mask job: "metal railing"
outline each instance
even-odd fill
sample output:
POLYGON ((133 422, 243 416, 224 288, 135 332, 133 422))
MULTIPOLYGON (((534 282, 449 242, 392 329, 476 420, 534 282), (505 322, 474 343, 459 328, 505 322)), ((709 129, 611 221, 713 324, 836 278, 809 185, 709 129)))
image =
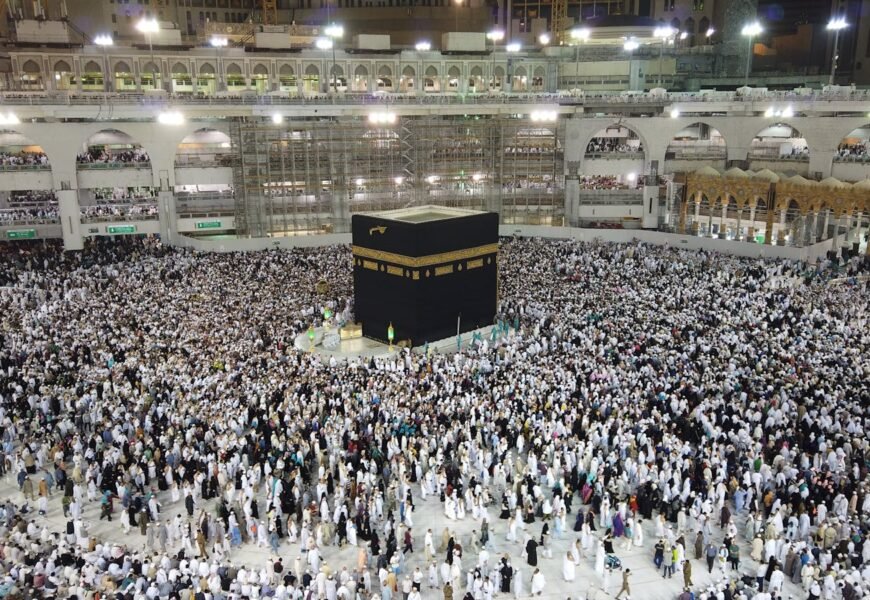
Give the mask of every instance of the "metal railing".
POLYGON ((205 168, 226 167, 231 167, 233 156, 230 154, 178 154, 175 158, 175 168, 194 168, 201 167, 205 168))
POLYGON ((83 170, 98 170, 123 169, 151 169, 151 162, 128 162, 112 161, 110 162, 77 162, 77 168, 83 170))
POLYGON ((613 151, 611 152, 599 152, 587 153, 583 156, 587 159, 606 159, 610 160, 623 159, 644 159, 644 151, 630 152, 623 152, 613 151))
POLYGON ((37 164, 15 165, 0 164, 0 172, 16 172, 39 171, 51 171, 51 166, 48 164, 37 164))
POLYGON ((0 92, 0 105, 19 106, 60 105, 102 105, 160 107, 168 105, 203 106, 228 105, 272 106, 339 105, 450 105, 551 103, 569 106, 591 104, 666 105, 678 102, 743 102, 796 101, 819 102, 845 101, 870 102, 870 90, 854 90, 850 91, 774 92, 743 94, 735 92, 678 92, 664 93, 602 92, 574 94, 567 92, 461 94, 454 92, 428 92, 417 94, 409 94, 382 92, 376 95, 348 93, 304 95, 258 95, 252 91, 237 95, 205 96, 194 96, 182 94, 164 94, 152 96, 138 93, 107 93, 71 94, 52 92, 0 92))

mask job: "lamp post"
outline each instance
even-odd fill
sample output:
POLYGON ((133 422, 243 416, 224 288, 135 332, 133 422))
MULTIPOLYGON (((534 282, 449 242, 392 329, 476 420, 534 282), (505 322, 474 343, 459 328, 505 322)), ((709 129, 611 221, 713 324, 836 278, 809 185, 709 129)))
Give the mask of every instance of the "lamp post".
POLYGON ((214 36, 210 40, 210 45, 215 48, 216 58, 216 91, 223 91, 223 73, 220 61, 220 49, 226 47, 228 44, 228 40, 226 37, 214 36))
POLYGON ((639 48, 639 44, 634 38, 630 38, 624 42, 623 49, 629 53, 629 91, 632 87, 631 83, 632 79, 633 55, 633 51, 639 48))
POLYGON ((95 36, 94 41, 95 44, 103 49, 104 59, 104 97, 106 104, 108 100, 109 85, 110 69, 108 59, 108 47, 113 46, 113 40, 111 36, 107 34, 102 34, 95 36))
MULTIPOLYGON (((322 50, 327 50, 333 48, 334 43, 330 38, 320 37, 315 40, 315 48, 322 50)), ((329 88, 329 83, 327 83, 327 92, 329 88)))
POLYGON ((152 67, 152 85, 156 90, 156 72, 153 70, 157 67, 154 58, 152 39, 152 34, 159 32, 159 25, 155 18, 144 18, 137 23, 136 28, 138 31, 146 35, 149 46, 149 50, 152 67))
POLYGON ((662 72, 663 68, 663 52, 666 40, 675 35, 676 31, 675 29, 669 26, 656 27, 653 35, 661 40, 658 65, 658 84, 661 88, 663 80, 662 72))
POLYGON ((748 81, 751 68, 753 52, 752 49, 752 44, 753 38, 759 35, 764 31, 760 23, 756 21, 743 27, 741 33, 748 38, 748 53, 744 81, 744 87, 748 87, 748 81))
POLYGON ((501 30, 492 30, 485 35, 493 44, 491 55, 491 75, 492 89, 494 92, 495 84, 495 77, 494 73, 495 61, 495 53, 498 42, 504 39, 505 33, 501 30))
POLYGON ((849 26, 844 17, 838 17, 830 21, 827 26, 827 29, 834 31, 835 35, 834 36, 831 71, 829 79, 829 85, 833 85, 838 61, 838 44, 840 31, 849 26))
POLYGON ((389 351, 393 351, 393 342, 395 335, 394 328, 391 322, 390 323, 387 330, 387 336, 389 343, 389 351))
POLYGON ((575 42, 575 84, 577 79, 579 79, 579 45, 582 41, 584 43, 589 40, 591 31, 587 28, 576 28, 571 30, 570 36, 575 42))
POLYGON ((336 70, 336 49, 335 51, 336 40, 343 37, 344 31, 342 26, 333 23, 325 28, 325 34, 332 42, 331 46, 332 54, 332 82, 333 92, 337 94, 337 82, 335 70, 336 70))

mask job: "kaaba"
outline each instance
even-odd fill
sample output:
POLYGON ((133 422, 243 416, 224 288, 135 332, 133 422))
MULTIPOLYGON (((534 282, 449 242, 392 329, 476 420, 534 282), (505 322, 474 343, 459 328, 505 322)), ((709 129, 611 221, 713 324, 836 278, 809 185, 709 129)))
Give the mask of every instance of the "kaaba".
POLYGON ((455 336, 457 331, 466 332, 492 324, 496 313, 498 289, 498 215, 494 213, 434 206, 420 206, 412 208, 353 215, 352 220, 355 319, 361 323, 363 336, 387 343, 389 326, 393 327, 394 343, 404 342, 416 346, 455 336))

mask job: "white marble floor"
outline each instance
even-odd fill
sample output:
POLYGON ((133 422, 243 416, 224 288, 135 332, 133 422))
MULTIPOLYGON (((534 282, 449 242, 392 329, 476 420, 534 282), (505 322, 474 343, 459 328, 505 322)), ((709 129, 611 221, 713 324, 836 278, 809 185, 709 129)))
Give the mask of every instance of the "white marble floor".
MULTIPOLYGON (((600 600, 614 597, 621 586, 621 573, 614 570, 606 590, 601 590, 602 580, 594 571, 594 554, 586 555, 577 569, 575 582, 565 582, 562 577, 562 559, 577 533, 570 532, 561 539, 552 539, 552 558, 542 557, 540 550, 538 565, 546 579, 546 589, 542 598, 600 600)), ((642 548, 621 549, 622 542, 617 540, 614 548, 624 567, 631 569, 632 598, 636 600, 673 600, 682 592, 683 576, 678 572, 670 579, 664 579, 653 563, 654 525, 644 522, 645 544, 642 548)), ((471 519, 470 514, 462 521, 449 521, 444 515, 442 505, 435 496, 423 501, 415 494, 416 510, 413 514, 414 552, 406 559, 406 572, 411 572, 418 564, 426 575, 422 546, 425 530, 431 527, 438 548, 443 527, 449 526, 459 537, 464 547, 473 529, 479 531, 479 523, 471 519)), ((130 534, 125 535, 116 516, 113 522, 99 521, 99 505, 96 501, 86 506, 84 513, 93 537, 144 550, 145 539, 135 527, 130 534)), ((519 569, 523 578, 524 595, 528 595, 532 570, 521 556, 521 544, 506 542, 507 522, 495 518, 490 528, 494 548, 490 553, 490 564, 494 564, 505 554, 509 555, 515 568, 519 569)), ((269 550, 249 544, 233 551, 231 559, 236 565, 243 564, 250 568, 259 568, 272 557, 269 550)), ((66 522, 62 513, 60 492, 54 492, 49 503, 49 513, 43 517, 31 512, 37 524, 48 523, 50 531, 64 532, 66 522)), ((333 545, 323 549, 324 560, 334 569, 340 570, 343 564, 354 569, 356 562, 356 549, 346 546, 340 550, 333 545)), ((718 567, 708 575, 705 561, 693 560, 693 580, 696 590, 722 579, 723 574, 718 567)), ((24 498, 18 490, 14 474, 9 474, 0 481, 0 497, 10 497, 20 505, 24 498)), ((285 565, 291 565, 300 552, 299 542, 292 545, 284 542, 279 550, 285 565)), ((741 544, 741 571, 754 574, 756 564, 749 557, 749 547, 745 542, 741 544)), ((161 495, 164 516, 170 517, 178 513, 185 514, 183 504, 170 505, 168 496, 161 495)), ((787 582, 783 598, 806 596, 799 587, 787 582)), ((429 590, 424 579, 423 598, 434 600, 444 598, 441 590, 429 590)), ((477 559, 466 552, 462 559, 464 569, 476 563, 477 559)), ((541 522, 529 525, 529 532, 536 537, 540 536, 541 522)), ((460 599, 465 595, 464 585, 454 591, 454 599, 460 599)), ((743 516, 738 518, 738 531, 743 532, 743 516)), ((493 507, 491 517, 497 517, 497 507, 493 507)), ((372 579, 376 588, 377 577, 373 571, 372 579)), ((569 528, 575 519, 572 514, 569 518, 569 528)), ((495 597, 507 598, 504 593, 495 597)), ((720 533, 715 541, 722 541, 720 533)), ((574 509, 579 505, 575 498, 574 509)))

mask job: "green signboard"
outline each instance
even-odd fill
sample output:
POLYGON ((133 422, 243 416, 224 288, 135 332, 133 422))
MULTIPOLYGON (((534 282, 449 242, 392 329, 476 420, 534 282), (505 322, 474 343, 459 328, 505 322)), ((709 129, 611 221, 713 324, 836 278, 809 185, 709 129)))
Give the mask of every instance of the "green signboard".
POLYGON ((218 229, 222 228, 222 222, 218 220, 219 221, 205 221, 197 222, 195 226, 197 229, 218 229))
POLYGON ((6 234, 8 239, 34 239, 36 236, 36 229, 22 229, 20 230, 7 230, 6 234))
POLYGON ((136 225, 125 225, 123 226, 107 226, 106 231, 110 234, 119 234, 136 233, 136 225))

